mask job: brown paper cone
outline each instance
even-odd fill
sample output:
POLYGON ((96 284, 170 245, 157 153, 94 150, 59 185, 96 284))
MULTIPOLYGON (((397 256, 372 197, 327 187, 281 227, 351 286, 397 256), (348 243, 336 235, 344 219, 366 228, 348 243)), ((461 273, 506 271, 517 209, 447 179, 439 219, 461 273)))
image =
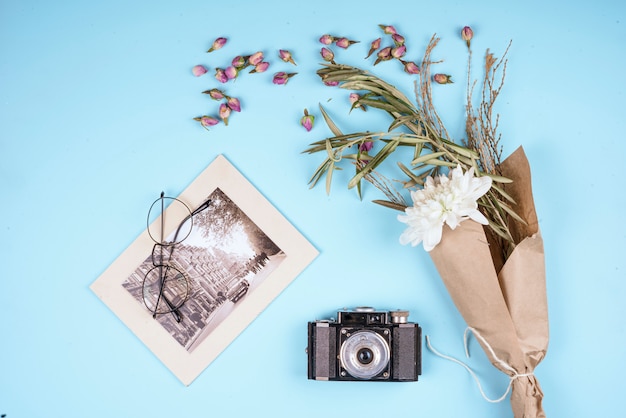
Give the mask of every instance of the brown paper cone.
POLYGON ((530 183, 530 168, 521 147, 502 164, 503 174, 512 179, 515 186, 508 187, 507 191, 517 202, 516 210, 527 222, 527 226, 522 226, 514 232, 520 241, 500 271, 497 273, 483 226, 471 220, 465 221, 453 231, 445 225, 441 242, 430 253, 439 273, 455 304, 468 325, 478 331, 488 345, 478 339, 494 366, 513 377, 511 405, 516 418, 540 418, 545 416, 542 406, 543 393, 533 372, 538 363, 544 358, 548 343, 548 324, 543 241, 538 227, 530 183), (496 359, 502 360, 518 374, 526 375, 517 377, 496 359), (490 353, 490 347, 497 358, 490 353))

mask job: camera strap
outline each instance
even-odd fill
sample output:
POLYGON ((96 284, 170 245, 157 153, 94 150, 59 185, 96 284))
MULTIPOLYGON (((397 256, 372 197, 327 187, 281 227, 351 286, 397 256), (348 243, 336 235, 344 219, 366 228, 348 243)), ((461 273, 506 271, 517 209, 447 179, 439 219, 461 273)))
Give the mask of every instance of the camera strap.
POLYGON ((533 373, 519 373, 511 366, 504 361, 497 357, 492 347, 480 333, 475 329, 471 327, 467 327, 464 333, 464 345, 466 357, 469 357, 468 338, 470 330, 482 343, 487 349, 492 358, 505 370, 509 371, 512 374, 508 374, 510 380, 506 390, 502 396, 496 399, 492 399, 487 396, 484 391, 480 381, 476 374, 467 364, 456 358, 443 354, 435 349, 430 342, 430 339, 428 335, 425 336, 426 346, 432 353, 442 358, 453 362, 460 365, 466 369, 474 379, 483 398, 490 403, 498 403, 504 400, 511 390, 513 382, 516 378, 533 376, 533 373))

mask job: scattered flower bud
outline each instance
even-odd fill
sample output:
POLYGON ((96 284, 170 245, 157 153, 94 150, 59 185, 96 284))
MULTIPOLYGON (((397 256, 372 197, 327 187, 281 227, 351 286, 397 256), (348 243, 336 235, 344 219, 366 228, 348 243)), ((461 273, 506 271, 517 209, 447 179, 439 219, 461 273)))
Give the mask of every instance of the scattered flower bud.
POLYGON ((248 59, 248 61, 250 64, 255 66, 263 61, 264 57, 263 53, 260 51, 251 55, 248 59))
POLYGON ((324 34, 319 40, 322 44, 326 45, 330 45, 331 44, 335 41, 335 37, 331 36, 332 35, 324 34))
POLYGON ((450 75, 438 73, 438 74, 433 75, 433 79, 436 83, 441 84, 449 84, 453 83, 453 82, 450 75))
POLYGON ((227 101, 227 105, 232 111, 239 112, 241 111, 241 107, 239 99, 232 97, 228 97, 227 101))
POLYGON ((405 38, 401 35, 396 33, 392 35, 392 38, 396 46, 400 46, 404 45, 405 41, 405 38))
POLYGON ((197 77, 199 77, 203 75, 208 71, 207 68, 202 65, 197 65, 192 68, 192 74, 197 77))
POLYGON ((198 117, 194 118, 194 120, 200 122, 200 123, 204 128, 208 130, 208 127, 211 126, 217 125, 219 122, 219 120, 213 117, 207 116, 201 116, 203 117, 198 117))
POLYGON ((391 56, 394 58, 399 59, 403 57, 405 55, 406 51, 406 46, 402 45, 402 46, 395 47, 391 49, 391 56))
POLYGON ((216 68, 215 78, 220 82, 222 83, 226 83, 229 80, 226 74, 225 73, 224 69, 218 68, 216 68))
POLYGON ((293 65, 297 65, 293 59, 292 54, 287 50, 279 50, 279 56, 282 61, 293 64, 293 65))
POLYGON ((225 98, 224 92, 218 89, 215 88, 213 89, 202 92, 205 94, 208 94, 212 99, 216 100, 220 100, 224 98, 225 98))
POLYGON ((270 65, 269 62, 261 62, 257 64, 256 64, 254 68, 249 72, 251 73, 261 73, 266 71, 270 65))
POLYGON ((392 35, 397 34, 397 32, 394 26, 386 25, 380 25, 379 23, 379 27, 383 30, 385 34, 392 35))
POLYGON ((323 81, 323 82, 326 86, 333 87, 340 85, 338 81, 323 81))
POLYGON ((242 56, 238 56, 234 58, 231 63, 234 68, 240 69, 244 68, 246 65, 246 59, 242 56))
POLYGON ((356 41, 350 40, 344 37, 343 37, 336 39, 336 45, 341 48, 346 49, 352 45, 356 43, 358 43, 358 41, 356 41))
POLYGON ((373 65, 376 65, 382 61, 387 61, 391 59, 392 59, 391 47, 385 47, 378 52, 376 61, 375 61, 373 65))
POLYGON ((352 103, 353 108, 359 108, 365 111, 367 110, 365 106, 359 103, 359 101, 361 98, 360 94, 354 93, 350 93, 349 98, 351 105, 352 103))
POLYGON ((415 62, 408 62, 402 61, 402 62, 404 66, 404 71, 408 73, 409 74, 417 74, 421 73, 419 68, 415 62))
POLYGON ((334 54, 330 49, 323 47, 321 49, 321 54, 322 58, 326 61, 334 64, 334 54))
POLYGON ((307 110, 308 109, 304 109, 304 116, 301 118, 300 122, 303 127, 308 131, 309 131, 313 128, 315 116, 314 115, 310 115, 307 110))
POLYGON ((370 57, 375 51, 379 49, 381 44, 382 38, 378 38, 371 43, 371 46, 367 56, 364 58, 366 59, 370 57))
POLYGON ((235 79, 238 75, 238 69, 233 66, 228 66, 224 71, 225 74, 229 81, 230 80, 235 79))
POLYGON ((468 47, 469 48, 470 47, 470 43, 473 36, 473 32, 471 28, 469 26, 465 26, 462 30, 461 33, 462 39, 465 40, 468 47))
POLYGON ((211 47, 207 52, 212 52, 221 48, 226 44, 227 40, 227 38, 223 37, 218 37, 213 43, 211 47))
POLYGON ((275 73, 273 79, 273 83, 279 85, 286 85, 291 77, 295 76, 298 73, 296 73, 277 72, 279 73, 275 73))
POLYGON ((219 109, 219 115, 222 120, 223 120, 225 125, 227 126, 228 124, 228 119, 230 115, 231 111, 231 109, 227 104, 223 103, 221 103, 219 109))

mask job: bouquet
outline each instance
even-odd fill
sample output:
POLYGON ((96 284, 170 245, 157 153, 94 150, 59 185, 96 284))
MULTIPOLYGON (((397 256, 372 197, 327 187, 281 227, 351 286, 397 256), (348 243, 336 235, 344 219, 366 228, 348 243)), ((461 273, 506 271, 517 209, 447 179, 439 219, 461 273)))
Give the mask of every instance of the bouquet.
MULTIPOLYGON (((390 126, 379 132, 356 132, 344 134, 321 106, 321 112, 333 135, 311 144, 305 152, 325 154, 324 159, 311 178, 311 188, 326 175, 326 187, 329 192, 333 172, 345 161, 351 162, 356 172, 347 185, 360 193, 363 180, 381 190, 386 198, 374 202, 401 212, 397 218, 408 225, 399 242, 415 246, 421 243, 429 253, 456 306, 493 365, 510 377, 509 387, 501 400, 511 391, 511 404, 515 417, 545 417, 542 405, 543 394, 533 371, 546 354, 548 342, 548 325, 543 244, 533 200, 530 168, 522 146, 503 160, 494 105, 504 83, 507 50, 499 60, 487 50, 479 106, 473 106, 476 82, 472 82, 470 74, 472 30, 466 26, 461 33, 469 50, 466 114, 466 139, 461 143, 453 142, 433 104, 432 82, 443 84, 451 82, 451 77, 445 74, 431 74, 431 55, 439 40, 435 35, 431 38, 419 68, 402 60, 404 39, 390 26, 380 26, 393 37, 395 45, 390 54, 379 49, 378 59, 396 58, 405 64, 406 72, 420 73, 415 88, 415 104, 392 85, 365 70, 328 60, 317 73, 324 83, 351 90, 352 108, 377 109, 390 115, 390 126), (399 149, 411 149, 412 159, 396 163, 406 179, 396 181, 411 195, 411 203, 376 169, 399 149)), ((370 54, 377 49, 379 44, 372 43, 370 54)))

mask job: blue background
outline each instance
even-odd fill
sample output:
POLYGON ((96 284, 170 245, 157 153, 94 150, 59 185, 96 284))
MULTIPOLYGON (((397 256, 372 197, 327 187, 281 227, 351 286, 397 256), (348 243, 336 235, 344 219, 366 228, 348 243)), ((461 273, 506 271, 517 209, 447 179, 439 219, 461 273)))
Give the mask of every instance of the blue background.
MULTIPOLYGON (((623 217, 624 122, 626 7, 621 1, 429 1, 360 2, 213 1, 1 1, 0 6, 0 232, 0 412, 9 418, 210 416, 268 414, 276 416, 350 416, 511 417, 509 403, 491 404, 482 399, 468 372, 425 351, 420 382, 403 384, 324 383, 306 380, 306 321, 332 316, 337 308, 361 305, 408 309, 440 350, 462 359, 464 325, 423 248, 402 247, 397 240, 403 229, 393 212, 368 202, 381 196, 367 187, 362 203, 345 185, 348 174, 339 174, 329 197, 321 185, 309 191, 307 182, 322 157, 301 154, 308 144, 330 134, 319 114, 318 103, 324 103, 344 131, 385 128, 387 121, 371 112, 347 114, 347 92, 322 87, 317 78, 321 34, 329 33, 362 41, 344 52, 335 48, 338 61, 370 68, 364 58, 370 42, 381 34, 377 24, 392 24, 406 37, 410 58, 418 61, 432 33, 443 38, 433 57, 446 60, 438 68, 454 76, 455 85, 435 86, 436 103, 453 138, 463 138, 466 48, 458 33, 465 24, 473 27, 474 76, 480 76, 480 60, 488 47, 498 56, 513 39, 504 90, 497 106, 506 155, 522 144, 532 165, 535 201, 545 242, 551 334, 548 356, 535 371, 545 393, 545 408, 549 417, 621 416, 626 352, 624 318, 626 229, 623 217), (161 190, 176 196, 219 154, 224 154, 320 251, 320 256, 188 387, 183 386, 88 288, 142 231, 147 207, 161 190), (232 115, 230 124, 205 131, 191 118, 217 110, 217 104, 199 92, 219 86, 242 101, 243 112, 232 115), (221 86, 212 78, 215 66, 226 66, 233 56, 262 50, 272 65, 266 74, 242 74, 236 82, 221 86), (279 70, 299 72, 286 86, 273 86, 270 75, 279 70), (305 107, 319 118, 309 134, 298 123, 305 107), (275 52, 280 48, 292 50, 298 67, 280 62, 275 52), (228 46, 212 54, 204 53, 217 36, 228 36, 228 46), (210 73, 197 79, 190 74, 193 64, 207 64, 210 73)), ((470 360, 491 398, 500 396, 509 380, 490 365, 474 340, 470 360)), ((375 72, 412 96, 412 78, 391 62, 375 67, 375 72)))

